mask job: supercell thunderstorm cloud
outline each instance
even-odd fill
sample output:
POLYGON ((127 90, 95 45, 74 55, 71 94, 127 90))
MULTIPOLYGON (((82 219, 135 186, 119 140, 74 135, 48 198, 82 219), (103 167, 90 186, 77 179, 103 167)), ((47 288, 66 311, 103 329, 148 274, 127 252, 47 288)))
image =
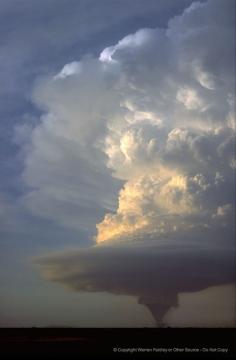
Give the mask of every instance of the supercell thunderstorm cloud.
POLYGON ((194 2, 179 15, 172 18, 166 28, 145 28, 126 36, 117 43, 104 49, 98 57, 86 56, 77 61, 66 64, 58 74, 41 79, 35 86, 33 97, 35 102, 44 112, 39 124, 30 131, 30 140, 25 141, 23 180, 31 190, 22 196, 21 203, 34 214, 59 223, 67 228, 90 230, 94 245, 86 249, 47 255, 36 259, 46 277, 63 284, 76 291, 102 291, 136 296, 142 304, 146 304, 159 322, 170 306, 177 306, 179 293, 197 291, 210 287, 234 282, 234 255, 235 171, 236 167, 235 146, 235 52, 234 12, 231 1, 211 0, 205 2, 194 2))

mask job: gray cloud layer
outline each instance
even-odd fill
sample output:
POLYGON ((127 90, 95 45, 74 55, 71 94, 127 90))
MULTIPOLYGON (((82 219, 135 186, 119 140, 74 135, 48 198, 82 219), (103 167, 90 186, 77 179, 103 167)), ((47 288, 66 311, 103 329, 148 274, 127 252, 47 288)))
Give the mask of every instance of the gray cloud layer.
POLYGON ((235 257, 231 250, 227 250, 220 247, 212 249, 208 247, 179 240, 178 248, 175 241, 163 242, 153 247, 144 247, 139 245, 110 247, 99 246, 83 250, 46 256, 36 260, 47 279, 58 282, 75 291, 98 292, 107 292, 117 294, 136 296, 139 302, 149 307, 157 322, 161 322, 163 317, 169 308, 178 306, 178 294, 184 292, 195 292, 211 286, 226 284, 235 281, 235 257))

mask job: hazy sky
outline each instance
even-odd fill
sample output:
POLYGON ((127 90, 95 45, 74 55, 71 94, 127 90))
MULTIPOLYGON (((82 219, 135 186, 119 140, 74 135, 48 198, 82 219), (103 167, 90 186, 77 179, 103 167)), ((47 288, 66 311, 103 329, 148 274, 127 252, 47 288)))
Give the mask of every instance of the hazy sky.
POLYGON ((0 315, 0 326, 47 326, 51 325, 84 326, 155 326, 154 318, 174 326, 191 325, 232 326, 235 318, 234 309, 235 292, 230 284, 234 282, 235 245, 234 240, 235 190, 235 0, 214 0, 195 2, 188 0, 0 0, 0 120, 0 150, 1 172, 0 192, 1 296, 3 300, 0 315), (221 309, 219 318, 214 318, 215 309, 221 309))

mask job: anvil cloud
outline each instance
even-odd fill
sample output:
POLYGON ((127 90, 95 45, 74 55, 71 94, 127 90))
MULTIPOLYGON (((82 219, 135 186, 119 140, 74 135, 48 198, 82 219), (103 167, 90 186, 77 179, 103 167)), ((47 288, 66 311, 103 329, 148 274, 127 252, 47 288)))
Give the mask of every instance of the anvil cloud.
POLYGON ((156 239, 173 234, 195 234, 204 230, 211 235, 225 228, 231 239, 233 235, 235 156, 234 96, 235 80, 234 14, 232 1, 211 0, 206 3, 194 3, 181 14, 170 20, 167 29, 142 29, 122 39, 118 43, 103 50, 99 58, 85 57, 79 61, 66 64, 59 74, 39 81, 34 92, 34 101, 46 111, 38 126, 34 128, 27 146, 23 179, 32 190, 25 195, 22 201, 33 212, 72 228, 95 229, 97 223, 96 243, 153 233, 156 239))

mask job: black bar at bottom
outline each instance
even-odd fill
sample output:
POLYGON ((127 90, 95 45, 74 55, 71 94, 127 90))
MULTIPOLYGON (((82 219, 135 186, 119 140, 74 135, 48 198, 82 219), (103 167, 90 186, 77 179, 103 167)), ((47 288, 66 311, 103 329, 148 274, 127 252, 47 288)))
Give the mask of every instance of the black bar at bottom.
POLYGON ((169 328, 159 329, 150 328, 132 329, 123 328, 115 329, 90 329, 86 328, 68 329, 57 328, 5 329, 0 329, 0 356, 2 359, 11 358, 19 358, 23 357, 28 359, 43 358, 52 358, 79 359, 94 358, 99 359, 112 358, 119 359, 154 358, 158 359, 171 358, 193 358, 226 359, 235 357, 235 329, 194 329, 190 328, 180 329, 169 328))

